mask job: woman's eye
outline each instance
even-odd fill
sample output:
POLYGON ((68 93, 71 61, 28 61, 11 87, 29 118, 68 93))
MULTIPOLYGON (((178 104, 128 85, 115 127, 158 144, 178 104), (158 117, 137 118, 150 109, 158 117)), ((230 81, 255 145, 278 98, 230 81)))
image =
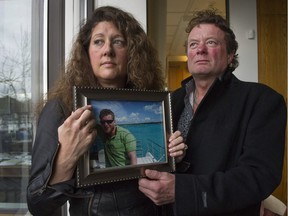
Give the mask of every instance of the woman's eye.
POLYGON ((94 40, 94 44, 97 45, 101 45, 105 42, 103 40, 97 39, 98 40, 94 40))
POLYGON ((116 39, 118 40, 114 40, 113 43, 114 44, 118 46, 124 47, 125 45, 125 41, 121 39, 116 39))

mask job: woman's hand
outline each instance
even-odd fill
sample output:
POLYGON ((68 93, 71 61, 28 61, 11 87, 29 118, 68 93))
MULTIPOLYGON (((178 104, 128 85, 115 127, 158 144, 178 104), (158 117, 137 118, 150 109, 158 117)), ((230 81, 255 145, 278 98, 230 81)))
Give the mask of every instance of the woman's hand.
POLYGON ((92 111, 92 106, 88 105, 78 109, 69 116, 65 121, 58 129, 58 138, 62 149, 65 149, 66 155, 74 158, 75 162, 88 150, 95 138, 97 133, 95 128, 96 124, 96 121, 92 111))
POLYGON ((51 184, 67 180, 71 178, 75 169, 78 159, 88 150, 95 139, 97 134, 96 127, 96 121, 92 111, 92 105, 88 105, 78 109, 70 115, 58 129, 59 150, 56 157, 54 165, 53 170, 52 176, 49 182, 51 184))
POLYGON ((169 141, 168 148, 169 154, 171 157, 175 157, 175 159, 176 163, 180 162, 185 156, 186 155, 186 151, 188 148, 188 146, 183 142, 183 138, 180 131, 176 131, 170 136, 169 141))

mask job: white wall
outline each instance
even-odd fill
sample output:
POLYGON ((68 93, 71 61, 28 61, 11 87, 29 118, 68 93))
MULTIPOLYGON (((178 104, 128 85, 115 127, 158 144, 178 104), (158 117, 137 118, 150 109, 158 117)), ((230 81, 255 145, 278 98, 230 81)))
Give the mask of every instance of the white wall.
POLYGON ((229 7, 230 23, 231 27, 235 34, 239 45, 238 51, 239 57, 239 64, 238 68, 233 73, 240 79, 244 81, 249 81, 258 82, 258 65, 257 30, 257 21, 256 4, 256 0, 229 0, 229 7), (254 32, 254 37, 252 36, 254 32))

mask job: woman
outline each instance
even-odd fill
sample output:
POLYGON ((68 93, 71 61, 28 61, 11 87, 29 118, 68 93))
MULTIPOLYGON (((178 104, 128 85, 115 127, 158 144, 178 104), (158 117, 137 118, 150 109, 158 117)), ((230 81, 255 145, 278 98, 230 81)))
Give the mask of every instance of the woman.
MULTIPOLYGON (((87 86, 116 88, 163 89, 163 78, 156 52, 149 41, 145 33, 136 20, 129 14, 119 9, 107 6, 96 9, 92 15, 82 27, 74 44, 70 59, 67 65, 65 72, 54 89, 49 92, 47 101, 39 117, 37 131, 33 147, 31 176, 27 190, 27 201, 30 212, 34 215, 51 215, 69 199, 70 205, 70 215, 148 215, 158 215, 158 209, 151 201, 138 190, 137 180, 132 180, 80 189, 75 188, 74 172, 78 160, 90 147, 97 135, 95 118, 89 105, 82 107, 73 112, 72 86, 87 86)), ((178 132, 171 135, 170 145, 178 145, 171 152, 172 156, 182 154, 184 146, 178 132)))

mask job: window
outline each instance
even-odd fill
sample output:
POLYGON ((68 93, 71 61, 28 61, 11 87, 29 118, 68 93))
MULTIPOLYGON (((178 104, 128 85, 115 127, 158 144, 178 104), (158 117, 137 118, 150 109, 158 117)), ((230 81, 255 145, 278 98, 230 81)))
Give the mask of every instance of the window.
POLYGON ((35 128, 33 112, 35 103, 43 92, 43 71, 43 31, 44 27, 43 23, 44 15, 44 0, 0 0, 0 105, 0 204, 0 214, 11 215, 24 215, 27 213, 26 194, 26 188, 28 183, 30 164, 31 166, 31 153, 33 137, 35 128))

